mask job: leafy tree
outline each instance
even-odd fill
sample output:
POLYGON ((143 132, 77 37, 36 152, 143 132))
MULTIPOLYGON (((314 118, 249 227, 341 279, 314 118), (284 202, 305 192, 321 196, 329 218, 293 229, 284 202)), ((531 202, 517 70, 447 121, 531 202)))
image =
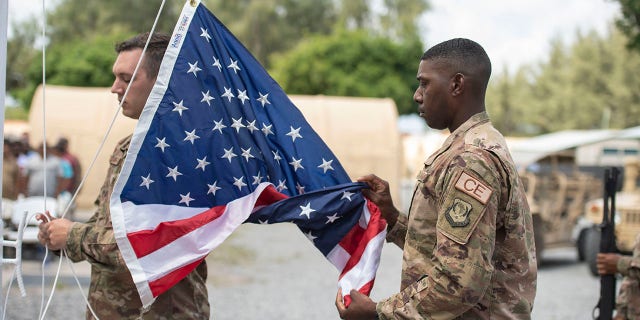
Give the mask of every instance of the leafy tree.
MULTIPOLYGON (((113 76, 110 69, 115 59, 114 44, 129 36, 113 34, 94 37, 90 42, 77 40, 61 45, 52 45, 46 52, 46 83, 56 85, 83 86, 110 86, 113 80, 113 76)), ((31 99, 38 85, 42 83, 42 63, 34 58, 24 73, 25 78, 30 80, 20 87, 11 91, 26 109, 30 108, 31 99)), ((38 52, 38 56, 40 59, 42 53, 38 52)))
POLYGON ((346 30, 367 30, 371 35, 389 37, 397 41, 414 41, 418 38, 417 18, 424 12, 429 9, 428 0, 384 0, 377 12, 373 10, 375 1, 371 0, 244 0, 235 1, 215 0, 209 2, 209 8, 245 45, 264 66, 271 67, 270 55, 286 52, 307 37, 314 35, 330 35, 346 30))
POLYGON ((608 35, 601 36, 594 32, 577 35, 577 39, 573 44, 567 45, 558 40, 553 41, 547 61, 534 68, 530 66, 523 68, 513 77, 504 74, 499 76, 491 82, 487 97, 488 108, 497 121, 497 125, 508 134, 536 134, 568 129, 621 128, 637 125, 637 120, 640 115, 640 94, 636 91, 640 84, 640 79, 631 71, 640 68, 640 56, 637 52, 626 50, 626 38, 613 28, 608 35), (611 114, 610 120, 602 115, 611 114))
MULTIPOLYGON (((47 17, 48 35, 51 44, 71 42, 80 39, 88 40, 105 33, 134 34, 151 30, 162 0, 153 1, 145 0, 124 0, 97 1, 75 0, 61 0, 50 12, 47 17)), ((155 31, 171 32, 174 26, 184 2, 180 1, 166 1, 161 17, 155 31)))
POLYGON ((640 51, 640 0, 615 0, 620 4, 622 16, 616 20, 616 25, 628 38, 628 44, 629 48, 633 48, 640 51))
POLYGON ((394 100, 400 113, 408 113, 415 112, 415 104, 411 98, 416 85, 415 78, 417 63, 422 52, 422 44, 418 41, 403 44, 399 44, 383 37, 372 37, 362 31, 344 32, 326 37, 318 36, 305 40, 292 50, 274 59, 273 76, 288 94, 322 94, 344 96, 389 97, 394 100))

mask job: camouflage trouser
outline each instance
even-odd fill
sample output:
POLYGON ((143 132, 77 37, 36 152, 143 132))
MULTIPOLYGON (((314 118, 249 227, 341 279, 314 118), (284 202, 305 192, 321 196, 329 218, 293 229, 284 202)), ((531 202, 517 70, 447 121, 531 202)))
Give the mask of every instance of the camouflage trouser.
POLYGON ((637 280, 633 280, 627 277, 625 277, 621 285, 619 294, 616 302, 616 306, 617 314, 616 319, 640 319, 640 284, 637 280))

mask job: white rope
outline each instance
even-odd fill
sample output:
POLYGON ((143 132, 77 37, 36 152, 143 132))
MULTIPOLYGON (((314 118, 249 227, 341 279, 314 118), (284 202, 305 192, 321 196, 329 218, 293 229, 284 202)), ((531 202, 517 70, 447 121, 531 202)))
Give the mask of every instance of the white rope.
MULTIPOLYGON (((79 191, 83 185, 88 175, 92 169, 96 161, 98 156, 102 150, 119 114, 128 93, 131 85, 134 81, 152 36, 153 35, 166 0, 163 0, 161 4, 146 42, 140 57, 137 63, 129 83, 107 130, 102 141, 99 146, 92 160, 90 165, 82 178, 71 199, 59 217, 64 218, 73 202, 76 198, 79 191)), ((95 319, 99 320, 85 295, 81 284, 64 250, 61 255, 60 259, 67 259, 67 263, 71 266, 73 276, 79 288, 87 306, 95 319)), ((57 280, 59 277, 61 260, 56 274, 53 286, 46 305, 43 310, 41 304, 41 312, 39 319, 44 319, 53 297, 57 280)), ((45 252, 45 260, 43 260, 42 285, 42 301, 44 301, 44 265, 48 252, 48 247, 45 252)), ((44 94, 45 90, 43 78, 43 118, 44 120, 44 94)), ((43 76, 44 77, 45 62, 44 59, 44 48, 43 50, 43 76)), ((46 26, 46 19, 43 25, 46 26)), ((43 1, 43 11, 44 9, 44 0, 43 1)), ((45 128, 44 123, 42 128, 45 128)), ((42 14, 46 16, 47 13, 42 14)))
MULTIPOLYGON (((46 120, 46 26, 47 22, 46 15, 46 1, 42 0, 42 16, 43 16, 42 33, 42 110, 43 118, 42 116, 43 133, 42 138, 43 160, 43 181, 44 203, 43 212, 46 212, 47 208, 46 204, 47 194, 47 163, 46 120)), ((41 274, 41 288, 40 319, 42 318, 45 293, 45 277, 44 266, 49 250, 45 245, 45 256, 42 263, 41 274)), ((25 229, 30 220, 29 218, 25 224, 25 229)))

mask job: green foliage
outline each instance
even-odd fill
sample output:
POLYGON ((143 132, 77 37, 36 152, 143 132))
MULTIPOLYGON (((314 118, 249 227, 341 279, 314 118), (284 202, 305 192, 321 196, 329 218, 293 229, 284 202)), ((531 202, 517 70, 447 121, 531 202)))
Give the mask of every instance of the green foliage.
POLYGON ((487 96, 488 108, 498 128, 511 135, 537 134, 569 129, 624 128, 637 125, 640 117, 640 94, 637 89, 640 85, 640 80, 632 70, 640 69, 640 56, 637 52, 626 50, 626 38, 620 33, 613 30, 603 37, 594 32, 577 35, 577 39, 572 45, 566 45, 557 40, 552 43, 552 48, 547 61, 541 64, 537 68, 527 67, 521 69, 513 76, 504 73, 492 79, 487 96))
POLYGON ((327 37, 318 36, 308 39, 286 54, 274 58, 273 76, 288 94, 319 94, 345 96, 380 97, 389 97, 394 100, 400 114, 415 112, 415 105, 411 97, 416 86, 415 79, 418 62, 422 53, 422 44, 416 41, 404 44, 398 44, 387 38, 370 36, 364 32, 345 32, 327 37))
POLYGON ((628 37, 627 46, 640 52, 640 0, 615 0, 620 4, 622 16, 616 19, 616 26, 628 37))
MULTIPOLYGON (((367 30, 358 33, 359 48, 350 48, 351 43, 345 42, 333 52, 321 50, 328 61, 318 63, 329 69, 321 74, 310 74, 305 76, 315 79, 313 93, 383 97, 392 96, 403 112, 412 108, 411 95, 417 60, 422 48, 417 36, 416 20, 428 7, 428 0, 385 0, 374 9, 372 0, 207 0, 206 5, 241 41, 264 66, 270 67, 270 57, 284 54, 306 39, 318 36, 330 36, 348 30, 367 30), (391 41, 408 44, 398 45, 391 41)), ((109 86, 112 80, 111 65, 115 58, 113 44, 137 33, 150 30, 162 0, 113 0, 107 1, 59 0, 47 16, 46 82, 50 84, 81 86, 109 86)), ((41 51, 35 44, 39 37, 39 28, 34 20, 13 29, 23 31, 10 42, 10 63, 15 63, 11 69, 10 93, 27 109, 35 88, 42 82, 41 51)), ((171 32, 184 1, 167 1, 155 31, 171 32)), ((297 74, 286 77, 296 78, 303 69, 292 69, 297 74)))
MULTIPOLYGON (((111 67, 115 60, 114 47, 115 43, 128 36, 114 34, 114 35, 95 36, 91 42, 76 40, 69 43, 59 43, 53 44, 46 50, 46 84, 58 85, 100 87, 111 86, 113 78, 111 67)), ((42 63, 34 59, 33 63, 26 70, 25 77, 30 80, 26 85, 12 90, 12 94, 26 110, 30 107, 33 94, 38 85, 42 82, 42 63)), ((37 56, 42 60, 42 55, 40 51, 37 56)))
MULTIPOLYGON (((99 1, 73 0, 61 0, 48 15, 47 19, 50 43, 65 43, 79 40, 90 40, 96 36, 111 32, 134 34, 149 31, 152 27, 162 0, 121 0, 99 1)), ((181 9, 185 1, 167 1, 155 30, 170 33, 172 31, 181 9)))

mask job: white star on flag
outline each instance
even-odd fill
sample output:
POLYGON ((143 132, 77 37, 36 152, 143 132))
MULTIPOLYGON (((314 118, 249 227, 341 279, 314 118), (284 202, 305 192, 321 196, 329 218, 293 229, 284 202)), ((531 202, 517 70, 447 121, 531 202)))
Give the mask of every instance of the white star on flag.
POLYGON ((166 147, 167 147, 171 146, 165 142, 166 138, 167 137, 160 139, 156 137, 158 143, 154 146, 161 149, 164 154, 164 152, 166 147))
POLYGON ((266 104, 270 104, 268 97, 269 93, 262 95, 264 94, 260 93, 259 92, 260 98, 255 99, 258 100, 261 104, 263 108, 266 104))
POLYGON ((304 215, 309 219, 312 212, 314 212, 317 210, 311 209, 310 202, 306 204, 308 205, 302 206, 300 206, 301 212, 299 215, 299 216, 303 216, 304 215))
POLYGON ((350 201, 352 200, 351 197, 354 193, 346 191, 344 191, 342 196, 341 199, 345 199, 345 198, 349 200, 350 201))
POLYGON ((243 187, 247 186, 247 184, 243 182, 244 178, 243 176, 239 178, 233 177, 234 181, 233 185, 235 185, 240 191, 243 187))
POLYGON ((210 92, 208 89, 207 92, 201 92, 203 96, 202 100, 199 102, 206 102, 210 107, 210 101, 215 99, 214 97, 210 96, 210 92))
POLYGON ((237 74, 237 71, 241 70, 239 66, 238 65, 238 61, 236 60, 230 59, 231 61, 231 63, 227 68, 233 69, 236 74, 237 74))
POLYGON ((174 181, 177 181, 177 177, 183 174, 178 171, 178 166, 177 166, 173 168, 166 168, 170 171, 169 172, 166 176, 166 177, 170 177, 174 179, 174 181))
POLYGON ((292 161, 288 163, 293 166, 294 172, 298 170, 299 169, 304 169, 304 168, 301 164, 302 159, 295 159, 295 157, 292 157, 292 161))
POLYGON ((237 133, 241 130, 239 129, 246 127, 246 126, 242 124, 242 117, 241 117, 238 119, 232 118, 233 125, 232 123, 231 127, 234 128, 235 128, 237 133))
POLYGON ((140 186, 143 186, 147 188, 148 191, 150 187, 150 184, 154 182, 155 181, 150 178, 150 174, 146 176, 147 177, 141 176, 142 180, 142 184, 141 182, 140 186))
POLYGON ((333 223, 334 222, 341 217, 338 216, 338 213, 334 213, 333 215, 325 217, 327 218, 327 222, 325 224, 333 223))
POLYGON ((197 66, 198 65, 198 61, 195 61, 193 64, 189 63, 188 63, 190 68, 189 69, 187 72, 188 73, 193 73, 196 78, 197 76, 197 72, 201 71, 202 69, 197 66))
POLYGON ((238 156, 234 153, 233 152, 233 147, 231 147, 228 151, 225 147, 224 152, 225 152, 223 156, 220 158, 224 158, 228 159, 229 163, 231 163, 232 158, 238 156))
POLYGON ((205 171, 205 167, 211 163, 209 162, 207 162, 206 159, 207 158, 206 156, 202 159, 196 159, 198 163, 195 169, 202 169, 203 173, 205 171))
POLYGON ((195 133, 196 129, 195 129, 190 132, 185 131, 186 137, 182 140, 185 141, 190 141, 193 145, 195 140, 201 138, 195 133))
POLYGON ((323 173, 326 173, 328 169, 329 170, 334 170, 332 166, 331 165, 333 161, 333 160, 326 161, 323 157, 322 160, 322 164, 317 167, 323 169, 323 173))
POLYGON ((296 138, 302 138, 302 137, 299 132, 301 129, 301 127, 299 127, 296 129, 294 129, 291 125, 290 128, 291 131, 288 133, 286 135, 291 137, 293 142, 295 142, 296 138))
POLYGON ((178 103, 173 102, 174 105, 174 109, 172 111, 178 112, 181 117, 184 110, 188 110, 188 108, 183 105, 183 101, 185 100, 182 100, 178 103))
POLYGON ((238 99, 242 101, 241 102, 244 106, 245 101, 248 100, 249 100, 249 98, 246 93, 246 90, 242 90, 237 89, 238 93, 238 99))
POLYGON ((242 152, 241 156, 244 157, 247 162, 248 162, 250 158, 255 158, 251 153, 251 147, 250 147, 247 149, 241 148, 242 152))
POLYGON ((311 231, 307 232, 309 233, 305 233, 306 237, 311 241, 313 242, 316 238, 317 240, 317 237, 313 235, 311 231))
POLYGON ((217 67, 220 72, 222 71, 222 67, 218 59, 214 56, 213 59, 214 59, 214 63, 212 65, 213 67, 217 67))
POLYGON ((261 130, 265 136, 268 136, 270 134, 274 134, 272 130, 271 131, 272 125, 267 125, 263 123, 263 128, 261 130))
POLYGON ((228 98, 228 101, 231 102, 231 99, 235 97, 231 91, 231 89, 226 87, 224 87, 225 92, 220 96, 228 98))
POLYGON ((222 129, 228 127, 222 123, 223 121, 223 119, 219 120, 221 121, 215 121, 214 119, 214 125, 215 123, 214 129, 213 127, 212 131, 218 130, 221 135, 222 133, 222 129))
POLYGON ((181 200, 180 199, 179 203, 185 203, 188 207, 190 202, 196 199, 194 199, 190 197, 190 193, 188 193, 185 195, 180 194, 181 200))
POLYGON ((211 39, 212 39, 208 32, 208 30, 201 27, 200 30, 201 28, 202 33, 199 35, 204 38, 205 38, 208 43, 211 39))
POLYGON ((207 184, 208 188, 209 188, 207 194, 213 194, 215 197, 216 192, 221 189, 221 188, 217 186, 218 181, 214 181, 214 183, 212 184, 207 184))

